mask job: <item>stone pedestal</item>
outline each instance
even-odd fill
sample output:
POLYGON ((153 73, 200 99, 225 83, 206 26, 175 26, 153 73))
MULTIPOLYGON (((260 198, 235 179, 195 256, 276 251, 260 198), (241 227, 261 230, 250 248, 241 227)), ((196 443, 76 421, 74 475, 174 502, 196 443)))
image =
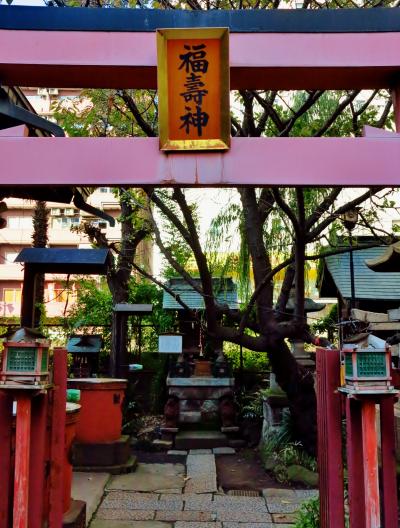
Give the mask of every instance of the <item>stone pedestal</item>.
POLYGON ((165 409, 165 426, 162 430, 164 439, 174 439, 180 429, 189 429, 193 431, 204 429, 217 431, 222 429, 226 439, 228 433, 235 433, 239 430, 236 424, 236 412, 234 402, 234 378, 228 378, 203 377, 177 378, 167 377, 167 384, 169 397, 165 409))
POLYGON ((220 413, 220 406, 225 401, 233 400, 233 396, 234 378, 221 378, 205 377, 180 378, 174 378, 168 377, 167 382, 169 397, 177 400, 178 406, 177 426, 190 423, 190 424, 217 425, 224 425, 220 413))

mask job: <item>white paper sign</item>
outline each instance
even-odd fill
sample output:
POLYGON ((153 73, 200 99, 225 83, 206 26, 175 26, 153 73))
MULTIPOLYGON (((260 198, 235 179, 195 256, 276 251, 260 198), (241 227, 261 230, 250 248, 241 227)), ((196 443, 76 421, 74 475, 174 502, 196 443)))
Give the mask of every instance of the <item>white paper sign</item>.
POLYGON ((159 335, 159 352, 161 353, 180 354, 182 351, 182 335, 159 335))

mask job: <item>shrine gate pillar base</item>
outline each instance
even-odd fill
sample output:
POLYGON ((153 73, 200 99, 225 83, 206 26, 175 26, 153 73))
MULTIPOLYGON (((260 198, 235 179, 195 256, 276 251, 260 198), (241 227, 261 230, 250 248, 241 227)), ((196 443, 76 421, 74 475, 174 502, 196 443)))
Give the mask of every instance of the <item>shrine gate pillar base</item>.
POLYGON ((317 369, 317 405, 318 439, 318 455, 320 502, 320 528, 344 528, 345 524, 344 515, 344 494, 342 448, 341 414, 341 396, 337 390, 340 385, 340 354, 338 350, 316 349, 317 369))

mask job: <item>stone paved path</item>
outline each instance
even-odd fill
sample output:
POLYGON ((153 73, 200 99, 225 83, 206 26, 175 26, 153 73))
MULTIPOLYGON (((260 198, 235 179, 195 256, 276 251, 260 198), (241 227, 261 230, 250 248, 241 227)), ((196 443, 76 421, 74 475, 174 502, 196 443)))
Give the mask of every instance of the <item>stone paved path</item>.
POLYGON ((141 464, 138 472, 112 478, 107 487, 106 492, 89 528, 278 528, 293 527, 295 520, 295 514, 302 502, 317 492, 312 490, 308 491, 273 489, 265 489, 262 496, 256 497, 233 496, 217 491, 214 454, 190 454, 187 461, 187 476, 183 475, 182 464, 164 464, 165 473, 158 467, 154 469, 155 464, 141 464), (150 476, 152 481, 150 485, 148 481, 150 476))

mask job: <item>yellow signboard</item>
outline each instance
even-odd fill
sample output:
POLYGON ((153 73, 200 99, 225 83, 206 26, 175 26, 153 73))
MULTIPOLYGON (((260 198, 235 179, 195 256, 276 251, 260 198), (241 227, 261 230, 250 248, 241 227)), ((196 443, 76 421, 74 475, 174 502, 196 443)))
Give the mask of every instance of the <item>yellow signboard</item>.
POLYGON ((160 149, 173 151, 182 150, 229 150, 230 142, 229 77, 229 31, 225 28, 194 29, 158 29, 157 34, 158 66, 158 89, 160 149))

